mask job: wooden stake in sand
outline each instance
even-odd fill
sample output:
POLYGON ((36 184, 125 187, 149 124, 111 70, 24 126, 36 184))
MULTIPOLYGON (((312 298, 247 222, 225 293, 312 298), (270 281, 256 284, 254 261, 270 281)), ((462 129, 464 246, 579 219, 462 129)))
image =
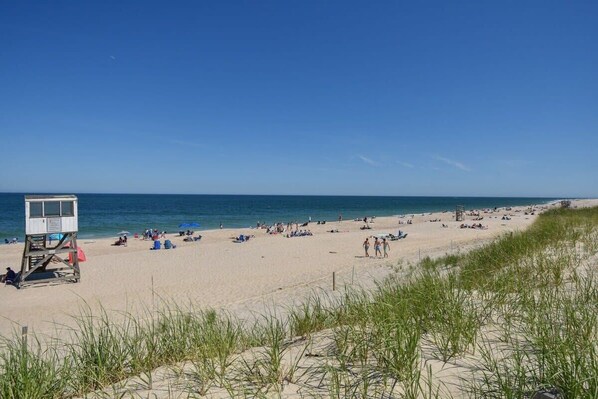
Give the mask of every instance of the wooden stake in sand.
POLYGON ((27 349, 27 342, 28 330, 28 326, 22 326, 22 349, 24 353, 27 349))
POLYGON ((335 272, 333 272, 332 277, 332 288, 334 292, 336 289, 336 281, 335 272))

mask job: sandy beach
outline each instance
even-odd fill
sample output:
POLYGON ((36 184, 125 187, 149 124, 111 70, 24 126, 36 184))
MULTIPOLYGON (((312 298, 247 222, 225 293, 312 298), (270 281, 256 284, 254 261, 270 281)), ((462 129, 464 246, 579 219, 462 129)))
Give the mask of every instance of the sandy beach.
MULTIPOLYGON (((111 246, 115 239, 80 239, 79 244, 87 254, 87 261, 81 264, 81 283, 30 287, 18 290, 11 286, 0 287, 0 299, 3 305, 0 314, 0 334, 6 335, 24 325, 36 333, 49 334, 60 324, 70 322, 70 315, 78 313, 79 307, 86 303, 95 311, 101 306, 110 311, 140 312, 158 297, 182 304, 193 303, 197 306, 228 310, 240 315, 259 310, 267 304, 283 305, 299 301, 319 290, 332 291, 332 275, 334 271, 338 290, 348 284, 367 286, 387 275, 393 266, 410 263, 424 257, 466 250, 506 232, 524 229, 532 223, 541 211, 555 205, 535 206, 533 216, 529 207, 500 208, 496 210, 480 210, 481 220, 474 220, 476 216, 466 216, 464 223, 454 221, 454 212, 446 212, 374 218, 370 230, 361 230, 364 221, 328 222, 320 226, 315 221, 302 228, 311 230, 312 236, 286 238, 285 234, 267 234, 264 229, 228 229, 201 231, 202 239, 196 242, 186 242, 177 234, 167 234, 177 249, 151 251, 152 241, 130 238, 127 246, 111 246), (389 258, 374 257, 374 246, 370 247, 370 258, 365 258, 362 244, 366 237, 388 233, 396 234, 399 229, 408 234, 407 238, 390 242, 389 258), (240 234, 254 235, 248 242, 235 243, 232 238, 240 234), (481 223, 486 229, 459 228, 463 224, 481 223), (503 215, 508 215, 511 220, 503 220, 503 215)), ((0 246, 0 266, 19 270, 23 248, 22 244, 0 246)), ((598 205, 598 200, 573 201, 573 206, 598 205)))

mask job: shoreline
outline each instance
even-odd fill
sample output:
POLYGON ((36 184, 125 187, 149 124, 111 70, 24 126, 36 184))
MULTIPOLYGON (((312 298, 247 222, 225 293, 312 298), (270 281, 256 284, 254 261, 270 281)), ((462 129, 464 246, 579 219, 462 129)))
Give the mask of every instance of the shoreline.
MULTIPOLYGON (((153 214, 144 215, 144 211, 129 220, 124 217, 122 221, 116 222, 112 221, 103 214, 107 210, 102 210, 99 215, 88 216, 88 220, 101 220, 100 224, 89 226, 85 218, 81 218, 82 209, 80 209, 79 228, 78 237, 85 240, 115 237, 116 232, 122 230, 139 233, 148 228, 168 231, 175 234, 178 230, 178 224, 185 219, 197 219, 206 230, 218 229, 219 222, 223 222, 226 228, 235 229, 249 228, 256 225, 256 221, 271 223, 294 221, 305 222, 311 216, 313 220, 326 220, 330 222, 336 222, 340 212, 346 220, 367 216, 390 217, 407 214, 454 212, 454 207, 443 204, 426 203, 426 199, 445 199, 449 201, 453 199, 464 200, 465 209, 490 209, 496 207, 503 208, 507 206, 541 206, 560 201, 560 199, 548 198, 520 197, 454 197, 440 196, 436 197, 404 196, 397 197, 389 196, 376 197, 364 196, 341 196, 341 198, 381 199, 422 199, 424 205, 419 205, 413 210, 414 204, 390 206, 386 208, 368 210, 367 204, 360 203, 356 206, 363 207, 364 211, 341 207, 348 204, 339 204, 339 208, 333 212, 326 206, 320 209, 304 209, 298 210, 291 206, 288 214, 269 214, 270 208, 257 209, 261 216, 247 214, 243 213, 233 218, 241 220, 248 219, 241 222, 226 221, 226 216, 212 216, 202 213, 193 216, 193 212, 198 211, 206 212, 205 206, 201 210, 189 209, 189 214, 180 218, 176 216, 169 216, 177 219, 176 223, 165 221, 153 214), (480 200, 488 200, 484 207, 473 202, 480 200), (504 200, 516 200, 513 204, 503 205, 504 200), (539 200, 529 204, 530 200, 539 200)), ((24 239, 22 214, 16 218, 14 210, 4 216, 4 227, 0 221, 1 240, 17 237, 21 243, 24 239), (9 226, 19 226, 18 230, 9 226)), ((12 198, 5 206, 10 204, 11 208, 21 208, 22 199, 12 198)), ((339 196, 258 196, 263 198, 274 197, 305 197, 312 198, 325 197, 334 198, 339 196)), ((226 196, 229 200, 236 196, 226 196)), ((82 194, 86 195, 98 195, 96 194, 82 194)))
MULTIPOLYGON (((78 239, 87 256, 87 262, 81 263, 81 283, 33 287, 17 290, 11 286, 0 287, 0 299, 6 304, 0 314, 0 335, 10 334, 15 327, 27 325, 32 332, 47 333, 55 329, 57 325, 72 322, 69 316, 76 313, 85 303, 95 312, 101 307, 111 312, 140 312, 157 297, 183 304, 194 303, 197 307, 229 311, 242 318, 249 317, 269 304, 288 305, 301 301, 315 292, 331 293, 332 273, 336 275, 337 287, 371 286, 389 274, 393 267, 403 267, 426 256, 432 257, 472 249, 506 232, 526 229, 538 215, 524 215, 528 206, 512 207, 510 221, 500 220, 505 210, 480 212, 485 218, 478 222, 489 227, 484 230, 459 228, 460 222, 453 221, 454 213, 427 213, 414 215, 412 224, 398 224, 398 217, 377 217, 371 225, 372 230, 359 230, 363 223, 354 221, 328 222, 324 225, 309 224, 312 236, 286 238, 280 234, 269 235, 262 229, 214 229, 201 231, 202 239, 197 242, 185 242, 176 234, 166 235, 178 248, 171 250, 150 251, 151 241, 131 238, 127 247, 112 247, 113 238, 78 239), (388 233, 396 234, 399 228, 407 233, 408 238, 390 242, 389 258, 365 258, 361 245, 366 237, 388 233), (234 243, 232 238, 241 234, 255 235, 248 242, 234 243), (328 232, 337 229, 339 233, 328 232)), ((19 269, 23 243, 0 246, 0 265, 19 269)), ((575 201, 573 205, 598 204, 598 200, 575 201)), ((555 205, 539 205, 536 210, 551 208, 555 205)), ((466 216, 465 223, 473 224, 472 216, 466 216)))

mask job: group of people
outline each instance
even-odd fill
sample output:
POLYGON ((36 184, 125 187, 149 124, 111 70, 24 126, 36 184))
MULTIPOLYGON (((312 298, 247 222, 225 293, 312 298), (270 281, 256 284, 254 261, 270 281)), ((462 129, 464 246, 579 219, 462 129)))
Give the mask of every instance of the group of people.
POLYGON ((276 234, 283 233, 288 230, 292 229, 292 223, 288 223, 286 228, 284 224, 279 222, 271 226, 265 227, 268 234, 276 234))
POLYGON ((309 230, 293 230, 295 231, 291 231, 291 233, 286 235, 287 238, 294 237, 308 236, 312 236, 313 235, 311 231, 309 230))
POLYGON ((8 238, 5 238, 4 242, 6 243, 4 244, 14 244, 18 243, 18 238, 16 237, 13 238, 9 240, 8 238))
MULTIPOLYGON (((386 259, 390 250, 390 246, 386 238, 383 238, 381 241, 378 237, 374 237, 375 256, 378 257, 382 256, 386 259)), ((363 247, 365 251, 365 257, 370 257, 369 252, 370 244, 369 237, 364 240, 363 247)))
POLYGON ((128 240, 127 235, 122 235, 124 236, 120 236, 117 241, 113 244, 111 245, 116 246, 127 246, 127 242, 128 240))
POLYGON ((247 235, 241 234, 233 240, 234 242, 239 243, 246 242, 255 237, 254 235, 247 235))
MULTIPOLYGON (((294 236, 300 231, 298 227, 304 227, 308 226, 311 220, 301 224, 300 226, 298 222, 293 222, 283 223, 279 222, 274 224, 275 225, 268 226, 265 224, 261 224, 258 221, 258 228, 266 229, 267 234, 276 234, 287 233, 287 236, 291 235, 294 236)), ((325 222, 318 221, 318 224, 325 224, 325 222)))
POLYGON ((484 226, 480 223, 475 223, 471 225, 465 224, 461 224, 460 227, 462 229, 468 228, 475 229, 488 229, 488 227, 486 226, 484 226))
POLYGON ((143 234, 143 240, 157 240, 161 238, 165 238, 167 233, 166 231, 161 231, 161 232, 156 229, 146 229, 143 234))

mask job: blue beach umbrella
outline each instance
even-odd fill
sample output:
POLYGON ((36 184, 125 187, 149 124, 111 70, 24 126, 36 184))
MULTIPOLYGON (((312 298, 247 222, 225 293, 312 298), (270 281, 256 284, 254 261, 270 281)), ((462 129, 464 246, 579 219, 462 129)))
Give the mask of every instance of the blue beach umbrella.
POLYGON ((192 222, 188 223, 183 223, 179 224, 178 228, 196 228, 200 227, 200 224, 195 222, 192 222))

